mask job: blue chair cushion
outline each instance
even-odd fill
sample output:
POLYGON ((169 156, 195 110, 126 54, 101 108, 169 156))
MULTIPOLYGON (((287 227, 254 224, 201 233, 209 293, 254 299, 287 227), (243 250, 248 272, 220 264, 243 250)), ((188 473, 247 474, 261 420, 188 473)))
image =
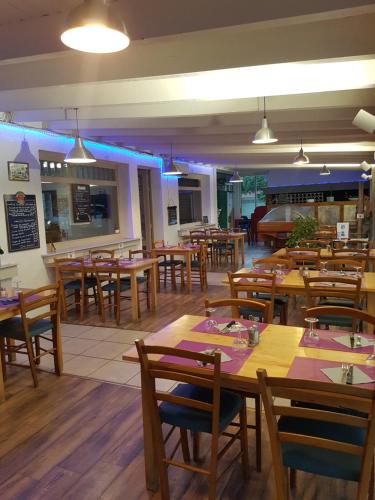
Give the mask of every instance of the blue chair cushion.
MULTIPOLYGON (((106 292, 112 291, 116 291, 117 289, 117 283, 115 282, 110 282, 112 283, 108 283, 102 286, 102 290, 106 292)), ((120 280, 120 291, 125 291, 131 289, 130 281, 128 282, 120 280)))
MULTIPOLYGON (((138 284, 141 284, 146 282, 147 280, 148 279, 144 276, 137 276, 137 278, 136 279, 138 284)), ((130 277, 125 277, 127 278, 121 278, 120 281, 126 283, 130 285, 131 281, 130 277)))
MULTIPOLYGON (((276 297, 275 295, 274 301, 275 305, 281 305, 281 306, 288 303, 289 299, 290 298, 286 295, 277 295, 276 297)), ((259 298, 265 300, 271 300, 271 295, 266 293, 261 293, 254 295, 254 299, 259 298)))
MULTIPOLYGON (((239 308, 240 316, 246 318, 249 316, 258 316, 262 313, 260 311, 255 309, 245 307, 241 307, 239 308)), ((281 314, 282 306, 283 305, 277 304, 275 301, 274 308, 274 315, 277 316, 281 314)), ((253 298, 256 300, 256 297, 253 298)))
MULTIPOLYGON (((0 337, 7 337, 18 340, 22 340, 25 336, 21 317, 15 317, 0 322, 0 337)), ((35 336, 40 335, 49 331, 53 329, 53 324, 50 320, 42 319, 29 326, 29 332, 30 336, 35 336)))
MULTIPOLYGON (((81 285, 81 281, 79 280, 73 280, 68 282, 64 283, 64 288, 67 289, 76 290, 80 290, 81 285)), ((84 282, 84 288, 87 289, 95 287, 97 285, 97 281, 95 277, 85 277, 84 282)))
POLYGON ((163 266, 165 267, 174 265, 177 266, 183 264, 183 260, 171 259, 170 260, 162 261, 158 263, 159 266, 163 266))
MULTIPOLYGON (((198 409, 166 402, 162 402, 159 408, 161 422, 197 432, 202 432, 211 433, 212 429, 212 414, 198 409)), ((230 391, 221 389, 220 405, 219 428, 220 432, 225 429, 238 413, 242 407, 243 401, 240 395, 230 391)), ((212 403, 212 391, 209 389, 188 384, 179 384, 172 392, 174 395, 188 398, 203 402, 212 403)))
POLYGON ((338 306, 349 307, 353 308, 354 306, 354 301, 351 299, 341 298, 337 298, 331 297, 333 298, 321 298, 319 301, 318 305, 321 306, 338 306))
MULTIPOLYGON (((200 265, 199 261, 195 260, 192 260, 191 263, 191 268, 194 269, 199 269, 200 265)), ((184 267, 186 267, 186 262, 183 263, 184 267)))
POLYGON ((322 325, 329 325, 341 327, 346 327, 351 328, 352 326, 352 318, 343 316, 327 315, 323 315, 319 317, 319 324, 322 325))
MULTIPOLYGON (((361 457, 357 455, 353 455, 316 447, 292 443, 281 443, 283 461, 284 466, 315 474, 336 478, 355 481, 359 480, 361 468, 361 457)), ((347 425, 293 417, 281 417, 278 423, 279 431, 292 432, 296 434, 304 434, 317 437, 334 439, 338 441, 362 446, 365 442, 365 430, 347 425)))

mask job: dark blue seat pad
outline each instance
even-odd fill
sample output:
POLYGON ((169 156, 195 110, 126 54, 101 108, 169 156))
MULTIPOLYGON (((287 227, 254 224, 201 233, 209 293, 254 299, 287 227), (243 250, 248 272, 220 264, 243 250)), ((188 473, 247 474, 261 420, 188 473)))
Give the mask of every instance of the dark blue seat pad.
POLYGON ((354 302, 352 299, 340 298, 329 297, 325 298, 321 298, 319 301, 318 305, 321 306, 338 306, 349 307, 353 308, 354 306, 354 302))
MULTIPOLYGON (((107 292, 110 291, 116 291, 117 289, 117 284, 116 282, 112 282, 102 286, 102 290, 107 292)), ((129 282, 120 280, 120 291, 125 291, 131 289, 130 280, 129 282)))
MULTIPOLYGON (((292 443, 281 443, 282 453, 284 466, 315 474, 348 480, 359 481, 361 466, 361 456, 337 452, 321 448, 292 443)), ((365 439, 365 433, 363 429, 341 424, 291 417, 281 417, 278 423, 278 427, 280 431, 291 432, 298 434, 304 434, 324 438, 333 438, 337 441, 363 446, 365 439)))
POLYGON ((159 266, 163 266, 165 267, 175 265, 173 266, 177 266, 183 264, 183 262, 182 260, 174 259, 170 259, 168 260, 162 261, 158 263, 159 266))
POLYGON ((351 328, 352 326, 352 318, 343 316, 327 315, 321 315, 323 316, 319 316, 319 323, 322 325, 331 325, 341 327, 346 327, 351 328))
MULTIPOLYGON (((147 277, 143 276, 137 276, 137 278, 136 279, 138 284, 141 284, 147 281, 147 277)), ((126 278, 121 278, 121 282, 128 283, 129 285, 131 281, 130 277, 124 277, 126 278)))
MULTIPOLYGON (((13 339, 20 340, 24 339, 24 333, 22 321, 21 317, 15 317, 0 322, 0 337, 8 337, 13 339)), ((45 333, 53 329, 53 324, 50 320, 42 319, 29 326, 29 332, 30 336, 36 336, 45 333)))
MULTIPOLYGON (((67 289, 80 290, 81 286, 81 281, 77 279, 78 280, 74 280, 64 283, 64 288, 67 289)), ((95 277, 85 277, 84 282, 84 288, 87 289, 95 287, 97 285, 97 281, 95 277)))
MULTIPOLYGON (((182 428, 189 429, 196 432, 202 432, 211 433, 212 427, 212 415, 211 413, 181 405, 178 405, 167 402, 162 402, 159 408, 161 422, 182 428)), ((226 428, 238 413, 242 407, 243 401, 240 395, 227 390, 221 389, 219 427, 220 432, 226 428)), ((179 384, 176 388, 172 390, 172 394, 209 403, 212 403, 212 390, 188 384, 179 384)))

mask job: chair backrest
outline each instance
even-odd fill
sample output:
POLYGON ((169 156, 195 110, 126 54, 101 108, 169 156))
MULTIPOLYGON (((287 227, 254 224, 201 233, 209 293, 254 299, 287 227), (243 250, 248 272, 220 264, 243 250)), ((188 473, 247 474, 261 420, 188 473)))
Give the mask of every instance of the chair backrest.
POLYGON ((293 443, 303 446, 310 446, 327 450, 332 450, 349 455, 359 455, 362 459, 362 466, 358 488, 357 499, 364 500, 367 496, 373 463, 373 450, 375 439, 375 422, 374 418, 375 404, 375 391, 354 386, 305 380, 269 377, 264 369, 257 369, 257 375, 263 402, 269 432, 276 486, 278 500, 287 500, 287 488, 285 471, 282 458, 281 445, 285 443, 293 443), (352 427, 354 432, 358 427, 365 431, 366 439, 362 446, 336 440, 334 436, 328 436, 324 438, 311 436, 298 432, 279 430, 277 422, 279 416, 316 420, 318 426, 320 422, 325 422, 352 427), (315 404, 319 401, 319 408, 300 406, 281 406, 276 398, 281 398, 298 402, 315 404), (340 412, 342 406, 356 413, 356 415, 340 412), (325 411, 320 405, 328 406, 331 411, 325 411), (337 412, 332 410, 337 407, 337 412))
POLYGON ((205 231, 190 231, 190 242, 192 243, 199 244, 206 241, 206 235, 205 231))
POLYGON ((96 250, 90 250, 90 255, 91 259, 106 258, 114 258, 115 251, 114 250, 104 249, 98 249, 96 250))
POLYGON ((240 293, 245 293, 248 298, 253 298, 257 301, 267 303, 269 304, 267 322, 272 323, 274 308, 274 304, 276 285, 276 274, 263 274, 254 272, 246 273, 238 272, 236 273, 228 272, 228 278, 230 286, 232 298, 240 298, 240 293), (266 294, 271 298, 267 299, 261 299, 256 296, 259 294, 266 294))
POLYGON ((143 258, 151 258, 152 256, 152 255, 151 251, 140 249, 136 250, 129 250, 129 258, 131 259, 135 256, 140 256, 143 258))
POLYGON ((240 309, 241 307, 258 311, 260 313, 260 317, 262 321, 267 321, 269 317, 269 305, 267 302, 250 299, 226 298, 225 299, 211 300, 205 299, 206 316, 209 317, 212 315, 209 309, 213 308, 217 309, 218 308, 225 307, 223 308, 231 307, 231 317, 235 319, 240 318, 240 309))
POLYGON ((361 238, 352 238, 347 241, 347 246, 350 248, 366 250, 368 247, 369 249, 369 242, 367 241, 365 241, 361 238))
POLYGON ((315 249, 304 247, 299 247, 295 248, 286 248, 286 256, 292 263, 292 268, 297 268, 301 266, 307 266, 312 269, 317 269, 319 266, 321 249, 315 249))
POLYGON ((291 269, 292 267, 292 263, 289 259, 285 258, 277 257, 271 257, 273 256, 259 259, 253 259, 253 266, 254 270, 257 268, 270 269, 274 269, 278 266, 282 266, 283 269, 291 269))
POLYGON ((163 401, 204 411, 211 414, 212 434, 217 439, 219 427, 220 389, 220 353, 216 351, 211 355, 175 348, 153 345, 145 345, 143 340, 136 340, 135 342, 142 370, 144 385, 143 390, 146 403, 150 412, 153 429, 156 433, 160 433, 160 419, 158 409, 158 402, 163 401), (186 383, 212 390, 213 395, 212 403, 203 402, 157 390, 155 384, 156 379, 170 380, 176 382, 186 383), (173 356, 177 362, 164 362, 160 360, 151 359, 154 355, 163 356, 173 356), (178 363, 179 358, 183 360, 191 360, 196 362, 198 366, 188 366, 178 363), (213 366, 213 370, 202 368, 209 364, 213 366))
POLYGON ((59 281, 57 284, 48 285, 24 292, 20 292, 19 295, 20 310, 24 333, 25 337, 29 335, 29 327, 41 320, 49 318, 55 329, 60 323, 61 297, 61 285, 59 281))
POLYGON ((309 277, 303 276, 306 293, 307 303, 309 307, 315 307, 315 299, 322 297, 326 297, 343 298, 353 300, 355 308, 358 308, 360 303, 361 279, 360 277, 355 278, 335 277, 328 276, 320 277, 309 277))
POLYGON ((331 243, 331 239, 304 239, 299 242, 300 247, 313 248, 324 248, 331 243))
MULTIPOLYGON (((354 271, 358 269, 359 272, 364 272, 366 267, 366 260, 356 260, 341 258, 333 259, 326 260, 325 265, 327 269, 331 269, 337 271, 354 271)), ((322 261, 321 264, 322 266, 322 261)))
POLYGON ((158 248, 162 248, 166 245, 165 244, 164 240, 157 240, 153 242, 153 248, 157 249, 158 248))
POLYGON ((369 249, 348 249, 342 248, 340 249, 332 249, 332 254, 334 258, 338 258, 338 259, 342 258, 346 259, 362 261, 364 260, 366 269, 367 269, 369 256, 369 249))
POLYGON ((54 259, 55 267, 56 279, 56 283, 61 282, 63 287, 64 282, 76 280, 81 280, 81 287, 83 290, 85 274, 84 269, 84 260, 81 256, 76 258, 64 258, 54 259))
POLYGON ((120 292, 120 287, 121 269, 119 266, 119 259, 101 259, 93 261, 94 271, 98 286, 98 290, 99 294, 102 294, 102 284, 104 283, 115 284, 117 292, 120 292))
POLYGON ((337 306, 318 306, 316 307, 312 307, 306 310, 306 315, 310 317, 314 317, 318 318, 322 316, 337 316, 349 318, 352 318, 352 326, 353 332, 359 332, 360 330, 364 331, 364 322, 372 326, 372 333, 375 334, 375 316, 367 313, 359 309, 349 307, 337 306))

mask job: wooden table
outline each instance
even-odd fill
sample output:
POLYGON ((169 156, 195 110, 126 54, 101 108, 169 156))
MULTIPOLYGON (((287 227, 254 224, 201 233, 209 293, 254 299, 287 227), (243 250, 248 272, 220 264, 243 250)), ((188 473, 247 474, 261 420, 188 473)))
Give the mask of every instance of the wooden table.
MULTIPOLYGON (((135 321, 139 319, 138 289, 137 274, 146 270, 150 271, 151 310, 155 311, 157 302, 157 284, 156 280, 157 274, 157 268, 156 268, 158 260, 156 258, 132 259, 119 258, 119 266, 121 269, 121 273, 130 276, 131 292, 132 319, 135 321)), ((88 259, 84 259, 84 270, 88 273, 92 273, 95 271, 92 260, 88 259)))
MULTIPOLYGON (((307 347, 299 347, 299 343, 303 333, 303 328, 290 326, 275 325, 269 324, 260 336, 260 343, 254 349, 251 355, 246 360, 237 373, 221 373, 221 382, 223 387, 249 392, 259 392, 256 372, 257 368, 265 368, 270 376, 286 377, 291 364, 296 356, 343 362, 343 351, 329 350, 307 347)), ((200 316, 185 315, 147 338, 146 343, 174 347, 183 340, 187 340, 231 347, 234 337, 218 334, 193 332, 191 328, 207 318, 200 316)), ((153 452, 150 420, 144 405, 143 415, 146 482, 148 489, 156 491, 158 485, 158 481, 153 452)), ((345 352, 345 362, 364 364, 368 355, 349 352, 345 352)), ((135 346, 123 355, 123 360, 139 362, 135 346)), ((375 366, 375 362, 368 363, 375 366)))
POLYGON ((245 259, 245 243, 244 245, 246 233, 244 232, 224 232, 219 234, 217 232, 214 236, 215 240, 233 241, 234 245, 234 256, 232 265, 235 270, 238 266, 239 260, 239 242, 241 245, 241 258, 242 256, 241 262, 243 266, 245 259))
MULTIPOLYGON (((327 250, 327 248, 323 248, 322 250, 321 248, 320 259, 322 261, 329 260, 335 258, 343 258, 342 256, 338 257, 333 255, 331 250, 327 250)), ((368 258, 369 262, 370 270, 372 271, 374 267, 375 259, 375 249, 370 249, 369 256, 368 258)), ((281 248, 272 254, 273 257, 282 257, 280 258, 286 257, 286 248, 281 248)), ((354 252, 355 254, 355 249, 347 249, 348 253, 349 252, 354 252)), ((345 251, 346 249, 340 249, 340 251, 343 250, 345 251)), ((350 256, 346 257, 350 259, 350 256)), ((313 250, 313 248, 310 249, 313 250)))
POLYGON ((191 266, 191 262, 193 255, 200 252, 200 245, 188 244, 182 245, 168 246, 153 248, 151 252, 154 257, 166 256, 170 256, 171 259, 173 259, 175 255, 184 257, 186 266, 187 288, 188 293, 192 293, 192 281, 191 266))

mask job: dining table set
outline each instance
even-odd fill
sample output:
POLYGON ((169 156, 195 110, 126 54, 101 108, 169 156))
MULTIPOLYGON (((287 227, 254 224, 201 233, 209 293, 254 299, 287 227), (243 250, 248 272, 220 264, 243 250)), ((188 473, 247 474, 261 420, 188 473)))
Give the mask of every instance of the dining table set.
MULTIPOLYGON (((261 323, 251 320, 217 316, 214 311, 210 311, 210 317, 185 315, 147 338, 147 345, 160 345, 203 353, 214 352, 221 352, 221 387, 245 393, 259 393, 257 374, 258 368, 265 368, 270 377, 296 378, 315 381, 339 383, 361 387, 375 389, 375 372, 374 339, 373 334, 363 333, 359 334, 338 329, 330 330, 322 330, 315 328, 314 322, 306 317, 307 327, 300 327, 261 323), (252 334, 255 326, 259 336, 258 344, 254 344, 252 334)), ((148 413, 144 407, 143 416, 145 447, 145 465, 147 488, 156 491, 158 483, 157 472, 153 456, 153 444, 148 413)), ((133 348, 123 354, 123 360, 138 362, 137 349, 133 348)), ((172 357, 164 356, 162 361, 172 364, 178 362, 172 357)), ((186 360, 185 364, 193 366, 197 363, 193 360, 186 360)))

